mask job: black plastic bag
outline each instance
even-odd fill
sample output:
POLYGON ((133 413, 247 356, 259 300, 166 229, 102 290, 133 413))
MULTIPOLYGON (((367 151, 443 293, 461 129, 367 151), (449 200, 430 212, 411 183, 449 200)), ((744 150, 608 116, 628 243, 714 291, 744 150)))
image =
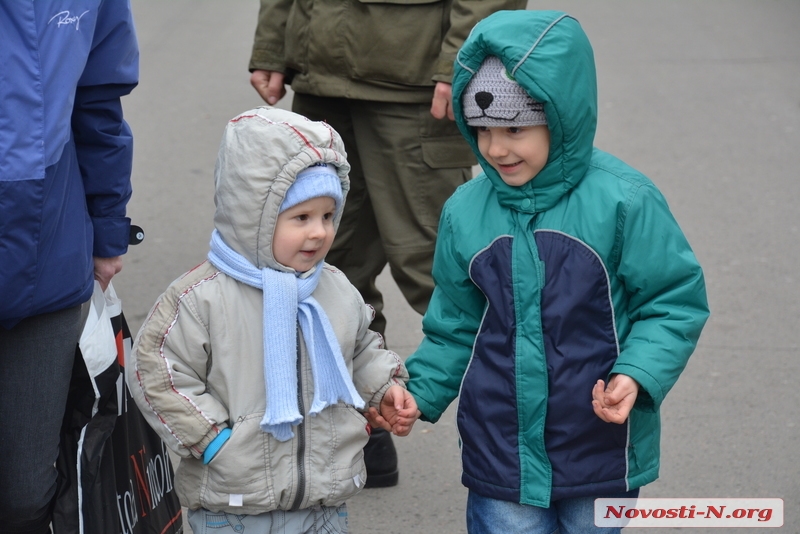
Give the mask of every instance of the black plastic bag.
POLYGON ((112 286, 103 294, 97 285, 89 320, 76 355, 67 407, 62 427, 60 450, 57 466, 59 473, 59 484, 53 515, 53 534, 179 534, 184 531, 181 507, 173 486, 174 474, 168 450, 160 438, 146 422, 134 402, 126 385, 124 364, 126 351, 131 349, 131 335, 112 286), (90 335, 99 338, 99 343, 85 342, 90 335), (106 339, 108 335, 113 335, 113 348, 106 339), (110 321, 111 332, 106 328, 105 321, 110 321), (94 320, 97 324, 96 331, 91 332, 94 320))

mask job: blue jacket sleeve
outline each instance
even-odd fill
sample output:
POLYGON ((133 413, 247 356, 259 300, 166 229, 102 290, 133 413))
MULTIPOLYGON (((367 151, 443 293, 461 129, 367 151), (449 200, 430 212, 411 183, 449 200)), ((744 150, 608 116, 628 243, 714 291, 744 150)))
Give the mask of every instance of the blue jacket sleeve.
POLYGON ((88 210, 92 221, 94 237, 93 255, 99 257, 113 257, 126 253, 129 237, 130 221, 126 216, 126 206, 132 192, 131 181, 133 142, 131 131, 123 116, 120 98, 130 93, 138 82, 138 46, 129 1, 108 1, 101 4, 91 50, 77 88, 72 117, 72 127, 79 164, 84 184, 88 210))

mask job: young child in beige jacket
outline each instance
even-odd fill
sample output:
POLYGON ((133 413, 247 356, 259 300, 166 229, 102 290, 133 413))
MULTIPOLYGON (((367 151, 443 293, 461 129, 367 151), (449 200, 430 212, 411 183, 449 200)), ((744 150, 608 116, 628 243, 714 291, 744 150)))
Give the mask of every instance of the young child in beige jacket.
POLYGON ((348 186, 349 166, 340 136, 329 126, 284 110, 262 107, 245 112, 229 121, 221 143, 215 173, 215 225, 208 259, 172 283, 157 301, 136 338, 128 366, 130 389, 149 422, 181 459, 176 475, 176 487, 194 532, 237 533, 251 524, 254 531, 347 531, 346 500, 356 494, 367 480, 362 451, 371 431, 365 415, 376 421, 382 407, 386 421, 383 426, 398 435, 409 434, 417 406, 404 387, 408 375, 402 362, 369 327, 374 313, 340 271, 324 262, 338 226, 348 186))

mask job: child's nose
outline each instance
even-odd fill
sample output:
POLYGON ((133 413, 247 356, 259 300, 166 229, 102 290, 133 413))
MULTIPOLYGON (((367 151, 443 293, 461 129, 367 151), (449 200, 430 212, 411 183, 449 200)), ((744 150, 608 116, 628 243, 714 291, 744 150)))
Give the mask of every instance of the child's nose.
POLYGON ((325 228, 323 223, 321 220, 317 220, 312 223, 310 230, 310 236, 313 238, 317 238, 324 237, 325 233, 325 228))
POLYGON ((491 137, 490 143, 488 152, 491 157, 496 158, 500 157, 505 156, 508 152, 503 142, 495 137, 491 137))

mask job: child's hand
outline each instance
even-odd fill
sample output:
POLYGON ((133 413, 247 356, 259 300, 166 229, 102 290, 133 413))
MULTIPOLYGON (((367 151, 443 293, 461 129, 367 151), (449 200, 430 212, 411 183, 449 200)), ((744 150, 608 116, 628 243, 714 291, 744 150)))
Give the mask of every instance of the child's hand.
POLYGON ((603 421, 621 424, 626 421, 638 395, 639 385, 636 381, 627 375, 618 374, 611 377, 606 388, 603 380, 598 380, 592 391, 594 413, 603 421))
POLYGON ((399 386, 391 386, 386 392, 381 402, 380 412, 373 407, 369 408, 365 415, 371 425, 376 428, 382 428, 393 433, 398 436, 405 436, 409 434, 414 423, 419 416, 416 403, 412 395, 405 389, 399 386))

